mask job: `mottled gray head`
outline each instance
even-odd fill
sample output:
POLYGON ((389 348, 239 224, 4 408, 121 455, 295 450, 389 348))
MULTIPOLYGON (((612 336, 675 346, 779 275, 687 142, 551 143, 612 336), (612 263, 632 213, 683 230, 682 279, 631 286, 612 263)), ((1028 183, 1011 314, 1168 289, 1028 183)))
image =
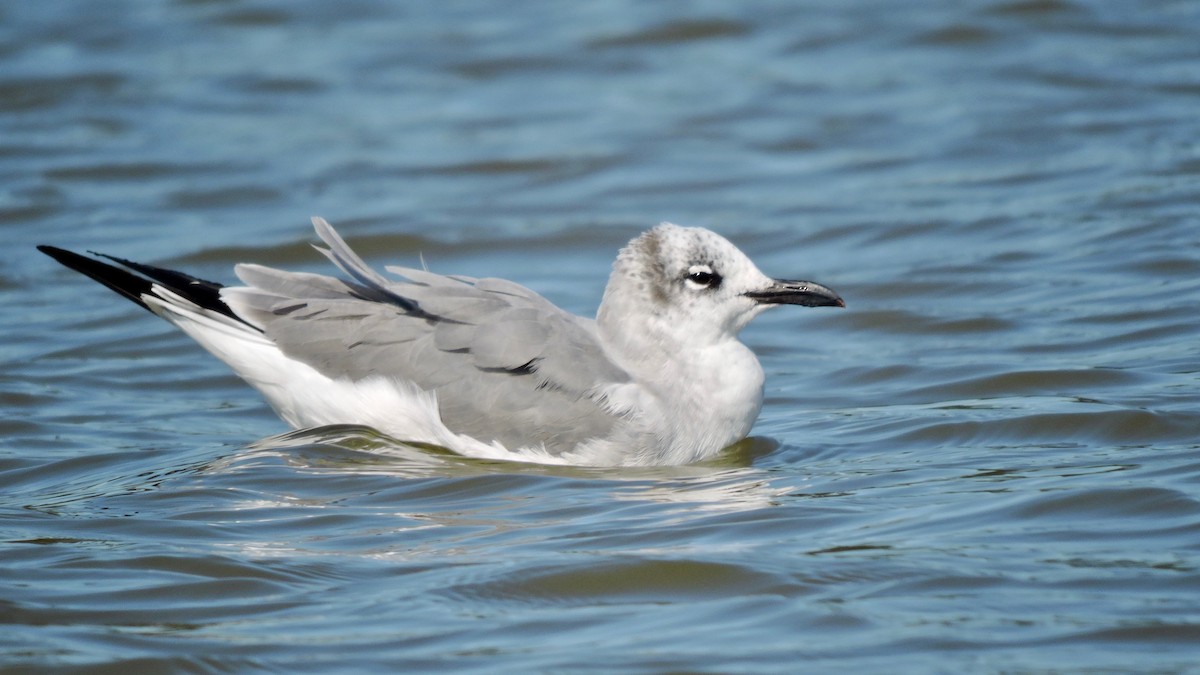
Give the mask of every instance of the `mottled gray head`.
POLYGON ((664 223, 632 240, 618 255, 598 318, 602 324, 620 320, 617 313, 622 317, 644 316, 653 322, 668 322, 679 333, 701 341, 717 340, 734 336, 752 319, 768 307, 781 304, 812 306, 845 306, 840 297, 830 289, 812 282, 771 279, 762 273, 749 258, 726 239, 704 228, 690 228, 664 223))

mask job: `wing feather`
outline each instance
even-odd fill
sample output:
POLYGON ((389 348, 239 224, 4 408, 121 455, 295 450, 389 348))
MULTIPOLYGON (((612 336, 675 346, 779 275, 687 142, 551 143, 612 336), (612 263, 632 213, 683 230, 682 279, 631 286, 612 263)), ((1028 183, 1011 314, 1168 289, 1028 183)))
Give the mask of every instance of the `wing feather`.
POLYGON ((255 265, 239 265, 238 276, 249 286, 222 289, 222 297, 240 317, 260 329, 292 358, 306 362, 331 377, 358 380, 376 375, 408 381, 437 394, 442 420, 456 432, 469 434, 485 442, 498 441, 511 448, 540 443, 552 452, 564 452, 589 439, 608 435, 621 420, 605 406, 600 393, 608 385, 628 382, 628 375, 605 356, 591 321, 564 312, 528 288, 507 280, 444 276, 413 268, 389 267, 388 271, 404 277, 403 281, 386 279, 367 266, 324 220, 313 219, 318 234, 329 248, 323 252, 353 281, 306 273, 288 272, 255 265))

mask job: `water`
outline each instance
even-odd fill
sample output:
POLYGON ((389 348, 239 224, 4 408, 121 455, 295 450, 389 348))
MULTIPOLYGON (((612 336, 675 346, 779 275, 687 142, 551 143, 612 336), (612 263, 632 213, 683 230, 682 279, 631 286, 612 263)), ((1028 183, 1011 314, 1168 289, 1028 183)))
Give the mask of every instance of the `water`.
POLYGON ((1194 672, 1200 668, 1200 114, 1200 10, 1191 2, 1110 3, 1080 0, 974 0, 970 2, 481 4, 67 1, 0 3, 0 224, 3 228, 0 402, 0 667, 7 672, 366 672, 445 670, 489 672, 1194 672), (469 461, 426 449, 386 459, 370 431, 348 427, 291 435, 250 390, 171 327, 32 251, 40 243, 99 250, 227 281, 238 260, 323 271, 306 220, 325 215, 371 260, 518 279, 574 312, 593 312, 615 250, 658 219, 712 227, 734 240, 771 275, 816 278, 845 295, 847 311, 775 311, 744 333, 767 369, 767 404, 751 439, 708 465, 644 470, 561 469, 469 461))

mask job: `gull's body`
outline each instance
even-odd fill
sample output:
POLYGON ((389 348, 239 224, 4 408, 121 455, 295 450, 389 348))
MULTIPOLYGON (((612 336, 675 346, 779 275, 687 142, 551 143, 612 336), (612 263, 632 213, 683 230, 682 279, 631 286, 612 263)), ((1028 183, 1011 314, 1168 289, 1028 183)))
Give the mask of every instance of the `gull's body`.
POLYGON ((285 421, 298 428, 337 424, 365 424, 399 440, 438 445, 468 456, 589 465, 683 464, 703 459, 746 437, 762 406, 763 372, 755 356, 736 336, 745 325, 765 309, 778 304, 842 306, 837 294, 815 283, 768 279, 731 243, 710 231, 664 224, 634 239, 619 253, 595 321, 569 314, 523 286, 504 280, 444 276, 417 269, 387 267, 398 279, 386 279, 368 267, 323 219, 314 218, 315 230, 329 248, 321 249, 351 280, 243 264, 235 268, 245 287, 225 287, 171 271, 110 258, 142 276, 57 248, 39 247, 60 262, 91 277, 178 326, 257 389, 285 421))

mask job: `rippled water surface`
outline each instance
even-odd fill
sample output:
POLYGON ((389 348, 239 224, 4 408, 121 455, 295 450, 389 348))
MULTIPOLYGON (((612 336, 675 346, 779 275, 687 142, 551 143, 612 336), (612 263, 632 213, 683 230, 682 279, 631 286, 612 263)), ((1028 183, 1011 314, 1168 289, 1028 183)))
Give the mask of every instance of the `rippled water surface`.
POLYGON ((1200 8, 1190 0, 1127 3, 1075 0, 933 2, 453 3, 62 0, 0 3, 0 295, 3 299, 0 392, 0 669, 10 672, 658 672, 1197 672, 1200 659, 1200 8), (734 240, 771 275, 815 278, 843 293, 848 310, 775 311, 744 332, 767 370, 767 403, 751 438, 707 465, 639 470, 569 469, 470 461, 424 448, 385 457, 369 429, 335 428, 290 434, 253 392, 173 328, 33 251, 40 242, 107 252, 229 282, 239 260, 323 271, 306 219, 323 214, 375 263, 425 263, 436 271, 513 277, 575 312, 593 313, 616 249, 659 219, 712 227, 734 240))

